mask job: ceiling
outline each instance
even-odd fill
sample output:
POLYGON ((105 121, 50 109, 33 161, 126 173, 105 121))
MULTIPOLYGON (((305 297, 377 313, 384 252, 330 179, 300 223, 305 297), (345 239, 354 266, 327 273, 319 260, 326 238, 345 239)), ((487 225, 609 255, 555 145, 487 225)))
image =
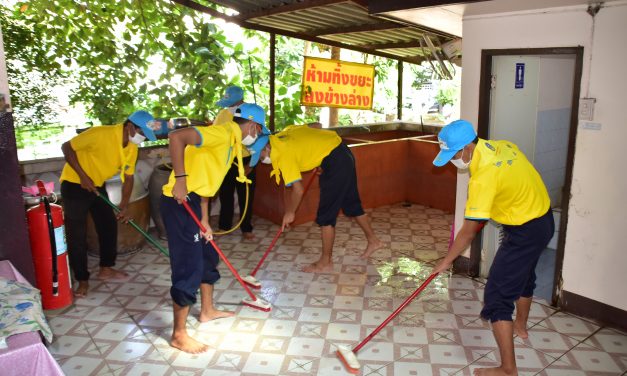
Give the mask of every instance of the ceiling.
MULTIPOLYGON (((445 52, 456 51, 460 54, 462 49, 441 48, 459 40, 459 34, 454 27, 435 29, 428 21, 430 17, 415 20, 408 19, 404 20, 384 14, 373 15, 368 6, 375 2, 364 0, 198 0, 172 0, 175 2, 229 21, 244 27, 349 49, 411 63, 418 64, 426 60, 441 61, 450 58, 445 52), (235 15, 227 15, 227 10, 211 5, 216 5, 236 11, 235 15)), ((444 7, 431 10, 445 14, 449 11, 444 7)), ((438 3, 454 3, 450 1, 438 1, 438 3)), ((411 0, 400 3, 413 3, 411 0)))

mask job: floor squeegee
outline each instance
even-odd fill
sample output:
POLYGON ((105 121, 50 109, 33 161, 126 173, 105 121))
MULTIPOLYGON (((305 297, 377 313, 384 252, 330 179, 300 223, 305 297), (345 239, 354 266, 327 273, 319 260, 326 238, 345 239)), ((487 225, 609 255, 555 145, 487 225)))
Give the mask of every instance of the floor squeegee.
MULTIPOLYGON (((258 297, 252 292, 226 257, 223 252, 212 239, 210 242, 222 260, 227 266, 241 285, 242 285, 250 297, 243 298, 242 303, 252 308, 267 312, 271 310, 271 306, 270 303, 265 301, 258 297)), ((185 200, 182 204, 203 233, 207 231, 189 205, 185 200)))

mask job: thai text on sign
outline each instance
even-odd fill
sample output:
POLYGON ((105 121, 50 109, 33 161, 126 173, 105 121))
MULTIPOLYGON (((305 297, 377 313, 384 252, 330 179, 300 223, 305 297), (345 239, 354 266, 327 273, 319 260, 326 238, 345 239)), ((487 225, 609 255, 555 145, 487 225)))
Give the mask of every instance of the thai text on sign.
POLYGON ((373 65, 348 62, 343 61, 311 57, 305 57, 301 100, 301 104, 306 106, 335 107, 357 109, 371 109, 374 89, 374 76, 375 70, 373 65))

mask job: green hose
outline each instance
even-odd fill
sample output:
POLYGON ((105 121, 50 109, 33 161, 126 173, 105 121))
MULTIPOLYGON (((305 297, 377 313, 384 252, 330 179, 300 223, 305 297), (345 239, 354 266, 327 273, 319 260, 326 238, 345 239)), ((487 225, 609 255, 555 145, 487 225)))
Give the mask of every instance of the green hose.
MULTIPOLYGON (((141 234, 154 246, 163 254, 169 258, 169 252, 160 244, 140 227, 131 219, 127 222, 130 224, 141 234)), ((116 213, 118 213, 121 211, 119 207, 112 203, 107 197, 103 195, 99 192, 97 192, 97 195, 113 208, 116 213)))

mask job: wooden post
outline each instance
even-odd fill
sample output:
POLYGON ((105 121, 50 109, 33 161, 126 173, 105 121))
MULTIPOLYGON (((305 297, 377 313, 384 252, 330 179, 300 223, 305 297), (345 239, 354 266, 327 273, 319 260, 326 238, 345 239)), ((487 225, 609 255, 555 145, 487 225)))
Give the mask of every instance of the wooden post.
POLYGON ((402 119, 403 101, 403 62, 399 60, 397 62, 398 80, 397 103, 397 119, 400 120, 402 119))
MULTIPOLYGON (((338 121, 339 115, 338 116, 339 109, 335 107, 331 107, 329 110, 329 127, 337 126, 338 125, 338 121)), ((338 60, 340 59, 340 55, 341 49, 338 47, 331 47, 331 59, 338 60)))
POLYGON ((276 39, 276 33, 270 33, 270 58, 269 56, 270 64, 270 81, 269 83, 270 87, 269 110, 270 114, 269 125, 269 130, 274 133, 275 129, 275 75, 276 63, 275 59, 276 39))

